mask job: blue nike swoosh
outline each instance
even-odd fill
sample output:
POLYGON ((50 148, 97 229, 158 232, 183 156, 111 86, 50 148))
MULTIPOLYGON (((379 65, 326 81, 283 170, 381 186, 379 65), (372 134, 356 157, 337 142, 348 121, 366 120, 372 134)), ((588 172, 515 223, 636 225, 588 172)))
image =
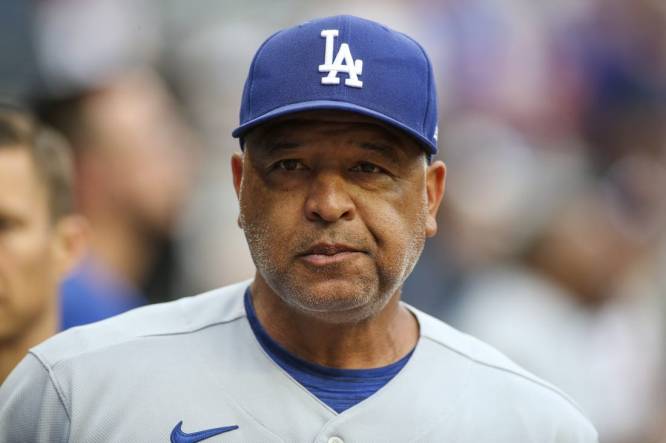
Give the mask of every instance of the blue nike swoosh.
POLYGON ((182 431, 182 420, 173 428, 171 435, 171 443, 196 443, 214 436, 227 432, 235 430, 239 428, 237 425, 224 427, 214 428, 192 433, 186 433, 182 431))

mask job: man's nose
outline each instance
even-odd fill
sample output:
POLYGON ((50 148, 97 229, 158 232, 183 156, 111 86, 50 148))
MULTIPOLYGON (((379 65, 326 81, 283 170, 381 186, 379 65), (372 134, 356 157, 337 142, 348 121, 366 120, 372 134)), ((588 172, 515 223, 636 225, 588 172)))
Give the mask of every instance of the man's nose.
POLYGON ((341 219, 350 220, 355 216, 355 206, 353 200, 348 192, 348 188, 343 177, 338 174, 330 172, 323 172, 316 175, 311 182, 305 204, 305 214, 307 219, 311 221, 332 223, 341 219))

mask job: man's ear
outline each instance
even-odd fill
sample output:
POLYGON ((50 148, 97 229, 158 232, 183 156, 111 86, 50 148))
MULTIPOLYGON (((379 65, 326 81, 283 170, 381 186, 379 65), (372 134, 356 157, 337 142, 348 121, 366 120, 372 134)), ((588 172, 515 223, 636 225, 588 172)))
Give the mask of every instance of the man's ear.
POLYGON ((231 160, 231 167, 233 179, 233 185, 238 198, 239 198, 242 179, 243 171, 243 155, 238 153, 233 153, 231 160))
POLYGON ((75 214, 62 216, 56 223, 54 228, 53 249, 57 272, 61 278, 70 272, 81 260, 88 249, 90 233, 90 228, 87 219, 80 215, 75 214))
POLYGON ((426 237, 433 237, 437 232, 438 227, 436 218, 439 207, 445 191, 446 170, 446 166, 441 160, 437 160, 428 166, 426 173, 426 187, 428 206, 428 214, 426 222, 426 237))
MULTIPOLYGON (((233 153, 231 160, 231 166, 233 181, 233 185, 238 199, 240 200, 240 191, 242 182, 243 168, 243 155, 238 153, 233 153)), ((243 229, 240 213, 237 219, 237 224, 239 228, 243 229)))

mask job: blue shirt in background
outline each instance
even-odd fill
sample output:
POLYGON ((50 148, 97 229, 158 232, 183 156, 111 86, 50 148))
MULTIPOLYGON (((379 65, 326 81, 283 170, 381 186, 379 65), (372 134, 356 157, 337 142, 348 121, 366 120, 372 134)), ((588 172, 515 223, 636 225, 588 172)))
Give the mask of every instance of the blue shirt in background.
POLYGON ((146 299, 140 292, 129 283, 117 276, 93 257, 88 257, 62 282, 60 289, 61 321, 61 331, 76 326, 98 321, 146 304, 146 299))

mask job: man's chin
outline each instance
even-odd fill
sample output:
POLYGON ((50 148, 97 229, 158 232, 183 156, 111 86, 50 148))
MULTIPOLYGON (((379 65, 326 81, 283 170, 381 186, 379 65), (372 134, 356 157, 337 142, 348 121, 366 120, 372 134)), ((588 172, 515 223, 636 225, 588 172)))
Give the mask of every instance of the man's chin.
POLYGON ((302 287, 292 287, 281 294, 281 298, 289 305, 306 315, 333 322, 348 321, 358 321, 373 314, 378 301, 376 284, 362 284, 345 280, 328 279, 324 281, 312 281, 302 287))

